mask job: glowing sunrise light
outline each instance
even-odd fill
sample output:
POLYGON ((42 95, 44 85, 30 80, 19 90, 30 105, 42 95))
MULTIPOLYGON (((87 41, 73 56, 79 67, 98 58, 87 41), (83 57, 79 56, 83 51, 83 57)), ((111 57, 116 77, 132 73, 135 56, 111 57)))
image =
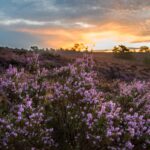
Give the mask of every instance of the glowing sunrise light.
POLYGON ((35 1, 36 0, 16 0, 6 1, 2 0, 0 3, 0 37, 1 45, 4 45, 16 47, 22 47, 26 48, 30 45, 37 45, 44 48, 50 47, 55 48, 69 48, 76 43, 83 43, 87 45, 95 45, 95 49, 99 50, 102 49, 108 49, 112 48, 116 45, 120 44, 124 44, 128 47, 140 47, 141 45, 145 45, 150 46, 150 34, 149 30, 150 22, 150 4, 149 0, 137 0, 133 1, 129 0, 123 0, 119 1, 115 0, 87 0, 85 3, 85 0, 76 1, 64 0, 66 1, 58 0, 42 0, 44 1, 39 0, 35 1), (17 40, 11 40, 15 38, 17 40))
POLYGON ((113 47, 114 45, 123 44, 127 44, 131 42, 131 41, 136 39, 136 37, 127 34, 125 35, 115 31, 108 31, 106 32, 93 32, 84 34, 84 38, 85 42, 90 44, 94 45, 94 49, 97 50, 104 49, 108 48, 109 49, 113 47))

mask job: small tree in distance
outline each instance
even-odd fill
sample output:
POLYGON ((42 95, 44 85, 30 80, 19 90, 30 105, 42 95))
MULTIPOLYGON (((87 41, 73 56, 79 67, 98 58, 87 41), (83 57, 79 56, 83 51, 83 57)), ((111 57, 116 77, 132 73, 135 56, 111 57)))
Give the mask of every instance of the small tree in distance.
POLYGON ((30 49, 32 51, 38 51, 39 50, 38 46, 31 46, 30 49))
POLYGON ((127 48, 127 47, 123 45, 118 45, 120 46, 116 46, 113 48, 113 52, 116 53, 127 53, 131 51, 127 48))
POLYGON ((141 46, 140 48, 140 52, 150 52, 150 50, 148 46, 141 46))
POLYGON ((112 51, 113 51, 114 56, 120 58, 128 59, 132 57, 130 50, 130 49, 123 45, 118 45, 120 46, 115 46, 112 51))
POLYGON ((88 46, 84 45, 86 44, 80 43, 75 43, 73 47, 72 46, 71 50, 76 51, 86 51, 87 53, 88 49, 88 46))

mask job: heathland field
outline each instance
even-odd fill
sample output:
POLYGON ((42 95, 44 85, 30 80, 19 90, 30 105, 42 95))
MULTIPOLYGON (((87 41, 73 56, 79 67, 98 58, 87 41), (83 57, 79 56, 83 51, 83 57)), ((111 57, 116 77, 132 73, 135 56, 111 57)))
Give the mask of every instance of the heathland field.
POLYGON ((132 53, 126 57, 117 57, 112 53, 97 52, 97 53, 65 51, 47 51, 41 50, 37 51, 33 51, 5 48, 0 48, 0 149, 10 149, 15 150, 20 149, 25 150, 29 149, 34 150, 146 150, 150 149, 150 53, 132 53))

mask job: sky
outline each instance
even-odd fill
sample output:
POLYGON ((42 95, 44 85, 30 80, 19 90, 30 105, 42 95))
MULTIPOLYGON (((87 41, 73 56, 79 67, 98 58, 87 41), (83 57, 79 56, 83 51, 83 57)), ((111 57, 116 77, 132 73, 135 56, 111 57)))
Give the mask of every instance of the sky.
POLYGON ((143 45, 150 46, 150 0, 0 0, 0 46, 4 46, 20 48, 28 48, 33 45, 36 45, 44 48, 48 47, 57 48, 67 48, 71 47, 75 43, 83 43, 88 45, 98 50, 103 49, 109 49, 116 45, 123 44, 129 47, 139 47, 143 45))

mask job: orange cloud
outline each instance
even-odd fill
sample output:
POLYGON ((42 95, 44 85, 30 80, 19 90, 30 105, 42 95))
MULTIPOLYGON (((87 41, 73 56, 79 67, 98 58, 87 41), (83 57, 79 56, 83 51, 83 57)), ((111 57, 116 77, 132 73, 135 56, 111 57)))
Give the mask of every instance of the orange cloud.
POLYGON ((23 28, 16 31, 23 32, 37 36, 40 36, 42 39, 42 43, 40 44, 44 47, 52 47, 59 48, 61 47, 66 48, 71 47, 74 43, 81 42, 85 43, 86 44, 94 44, 96 48, 96 49, 100 49, 104 47, 108 47, 108 48, 121 43, 123 44, 132 43, 135 41, 148 41, 150 38, 150 36, 141 35, 143 30, 139 27, 134 26, 134 24, 128 25, 123 24, 114 22, 107 22, 109 23, 100 24, 96 24, 96 26, 94 26, 83 28, 53 28, 49 27, 42 29, 38 28, 34 29, 28 28, 23 28))

